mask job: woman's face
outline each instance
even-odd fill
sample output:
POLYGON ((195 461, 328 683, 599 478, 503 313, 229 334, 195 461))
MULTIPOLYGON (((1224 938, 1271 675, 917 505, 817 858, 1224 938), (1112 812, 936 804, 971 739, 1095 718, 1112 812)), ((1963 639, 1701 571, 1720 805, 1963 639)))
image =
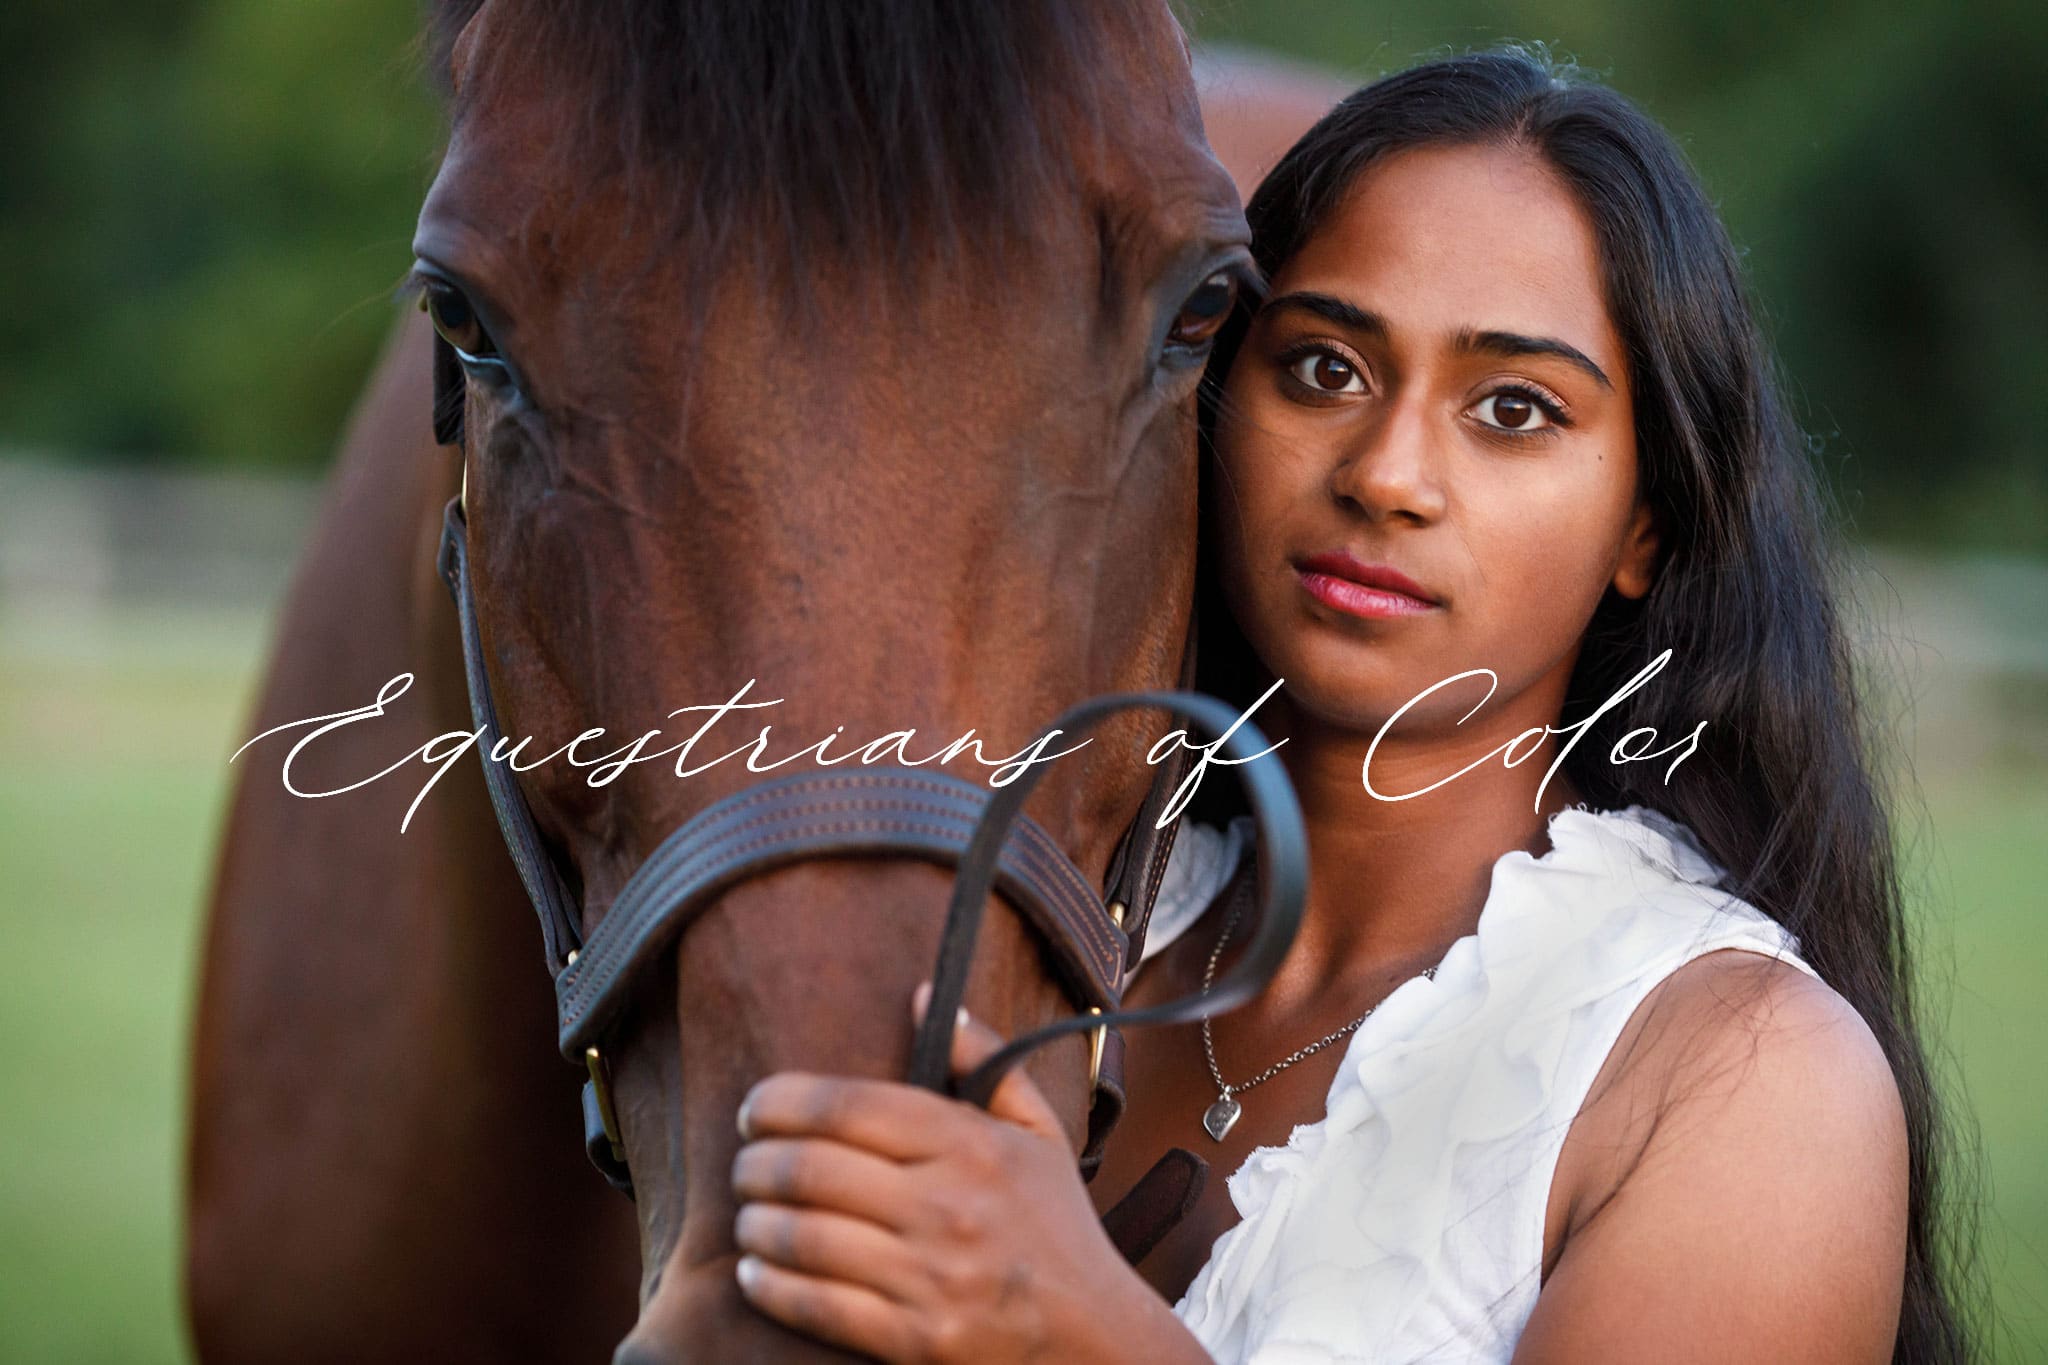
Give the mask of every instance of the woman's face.
MULTIPOLYGON (((1529 150, 1511 147, 1450 147, 1403 151, 1370 169, 1277 275, 1230 371, 1216 439, 1223 470, 1214 525, 1221 576, 1234 616, 1270 673, 1285 679, 1288 705, 1332 724, 1373 731, 1414 694, 1455 673, 1489 667, 1501 681, 1486 713, 1518 728, 1552 722, 1562 704, 1582 632, 1607 588, 1637 598, 1648 589, 1657 544, 1647 509, 1638 505, 1633 416, 1624 350, 1607 314, 1594 230, 1565 185, 1529 150)), ((1484 693, 1478 681, 1443 690, 1402 718, 1402 733, 1455 723, 1484 693)))

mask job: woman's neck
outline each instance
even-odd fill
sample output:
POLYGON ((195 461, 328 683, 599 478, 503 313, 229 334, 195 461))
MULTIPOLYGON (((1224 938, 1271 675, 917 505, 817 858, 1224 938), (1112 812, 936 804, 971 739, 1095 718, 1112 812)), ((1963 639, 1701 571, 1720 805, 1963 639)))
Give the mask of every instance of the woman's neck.
POLYGON ((1505 707, 1495 719, 1405 743, 1391 736, 1371 752, 1372 795, 1364 784, 1365 763, 1375 732, 1328 725, 1285 704, 1262 722, 1276 741, 1301 802, 1309 840, 1311 886, 1301 931, 1268 995, 1268 1004, 1283 1012, 1318 1000, 1362 998, 1391 975, 1405 978, 1435 963, 1454 940, 1473 931, 1485 901, 1495 860, 1508 851, 1546 852, 1549 815, 1577 801, 1577 793, 1561 770, 1545 781, 1558 750, 1553 736, 1515 746, 1513 768, 1492 752, 1556 715, 1527 719, 1544 701, 1530 697, 1533 707, 1505 707), (1386 799, 1437 785, 1410 799, 1386 799))

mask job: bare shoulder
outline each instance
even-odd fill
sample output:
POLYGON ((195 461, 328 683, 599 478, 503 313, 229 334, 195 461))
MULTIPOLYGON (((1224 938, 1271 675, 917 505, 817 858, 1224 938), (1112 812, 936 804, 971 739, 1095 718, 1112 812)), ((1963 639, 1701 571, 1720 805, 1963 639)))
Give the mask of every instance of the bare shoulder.
POLYGON ((1651 1133, 1646 1154, 1684 1150, 1703 1142, 1795 1162, 1804 1153, 1838 1166, 1846 1160, 1866 1161, 1865 1178, 1896 1168, 1903 1184, 1906 1136, 1903 1110, 1894 1074, 1871 1028, 1851 1004, 1824 982, 1788 962, 1745 951, 1729 950, 1705 955, 1675 972, 1646 999, 1636 1053, 1621 1064, 1643 1069, 1637 1084, 1653 1085, 1670 1103, 1651 1133))
POLYGON ((1681 1329, 1698 1334, 1700 1355, 1806 1360, 1888 1360, 1899 1306, 1907 1222, 1907 1141, 1903 1109, 1892 1071, 1876 1038, 1856 1010, 1832 989, 1792 964, 1751 952, 1732 950, 1703 955, 1662 981, 1631 1018, 1572 1128, 1553 1188, 1544 1288, 1522 1360, 1611 1358, 1591 1345, 1681 1329))

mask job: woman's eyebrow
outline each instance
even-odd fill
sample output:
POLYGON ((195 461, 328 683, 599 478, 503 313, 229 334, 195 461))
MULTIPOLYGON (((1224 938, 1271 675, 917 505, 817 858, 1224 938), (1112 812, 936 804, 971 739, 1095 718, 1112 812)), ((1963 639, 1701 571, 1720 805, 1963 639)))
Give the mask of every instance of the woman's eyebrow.
MULTIPOLYGON (((1606 372, 1584 352, 1560 339, 1493 330, 1481 331, 1467 328, 1457 333, 1452 342, 1456 351, 1508 357, 1546 355, 1560 358, 1580 369, 1611 391, 1614 386, 1606 372)), ((1269 300, 1260 311, 1297 310, 1308 312, 1354 332, 1385 340, 1389 330, 1384 317, 1340 298, 1315 291, 1295 291, 1269 300)))
POLYGON ((1498 331, 1476 331, 1467 329, 1459 332, 1453 340, 1454 349, 1466 353, 1486 354, 1510 358, 1522 356, 1545 355, 1558 357, 1584 371, 1610 391, 1614 386, 1604 370, 1582 351, 1559 339, 1498 331))
POLYGON ((1337 297, 1313 291, 1296 291, 1267 300, 1261 312, 1295 309, 1311 313, 1350 330, 1384 339, 1388 331, 1385 321, 1379 314, 1366 310, 1337 297))

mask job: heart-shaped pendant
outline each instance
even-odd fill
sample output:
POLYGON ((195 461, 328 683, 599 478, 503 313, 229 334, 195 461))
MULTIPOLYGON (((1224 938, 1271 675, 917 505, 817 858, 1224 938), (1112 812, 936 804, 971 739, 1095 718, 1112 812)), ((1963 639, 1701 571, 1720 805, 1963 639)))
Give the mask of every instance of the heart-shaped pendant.
POLYGON ((1203 1115, 1202 1122, 1204 1128, 1214 1141, 1221 1142, 1241 1116, 1241 1106, 1231 1095, 1225 1094, 1209 1107, 1203 1115))

